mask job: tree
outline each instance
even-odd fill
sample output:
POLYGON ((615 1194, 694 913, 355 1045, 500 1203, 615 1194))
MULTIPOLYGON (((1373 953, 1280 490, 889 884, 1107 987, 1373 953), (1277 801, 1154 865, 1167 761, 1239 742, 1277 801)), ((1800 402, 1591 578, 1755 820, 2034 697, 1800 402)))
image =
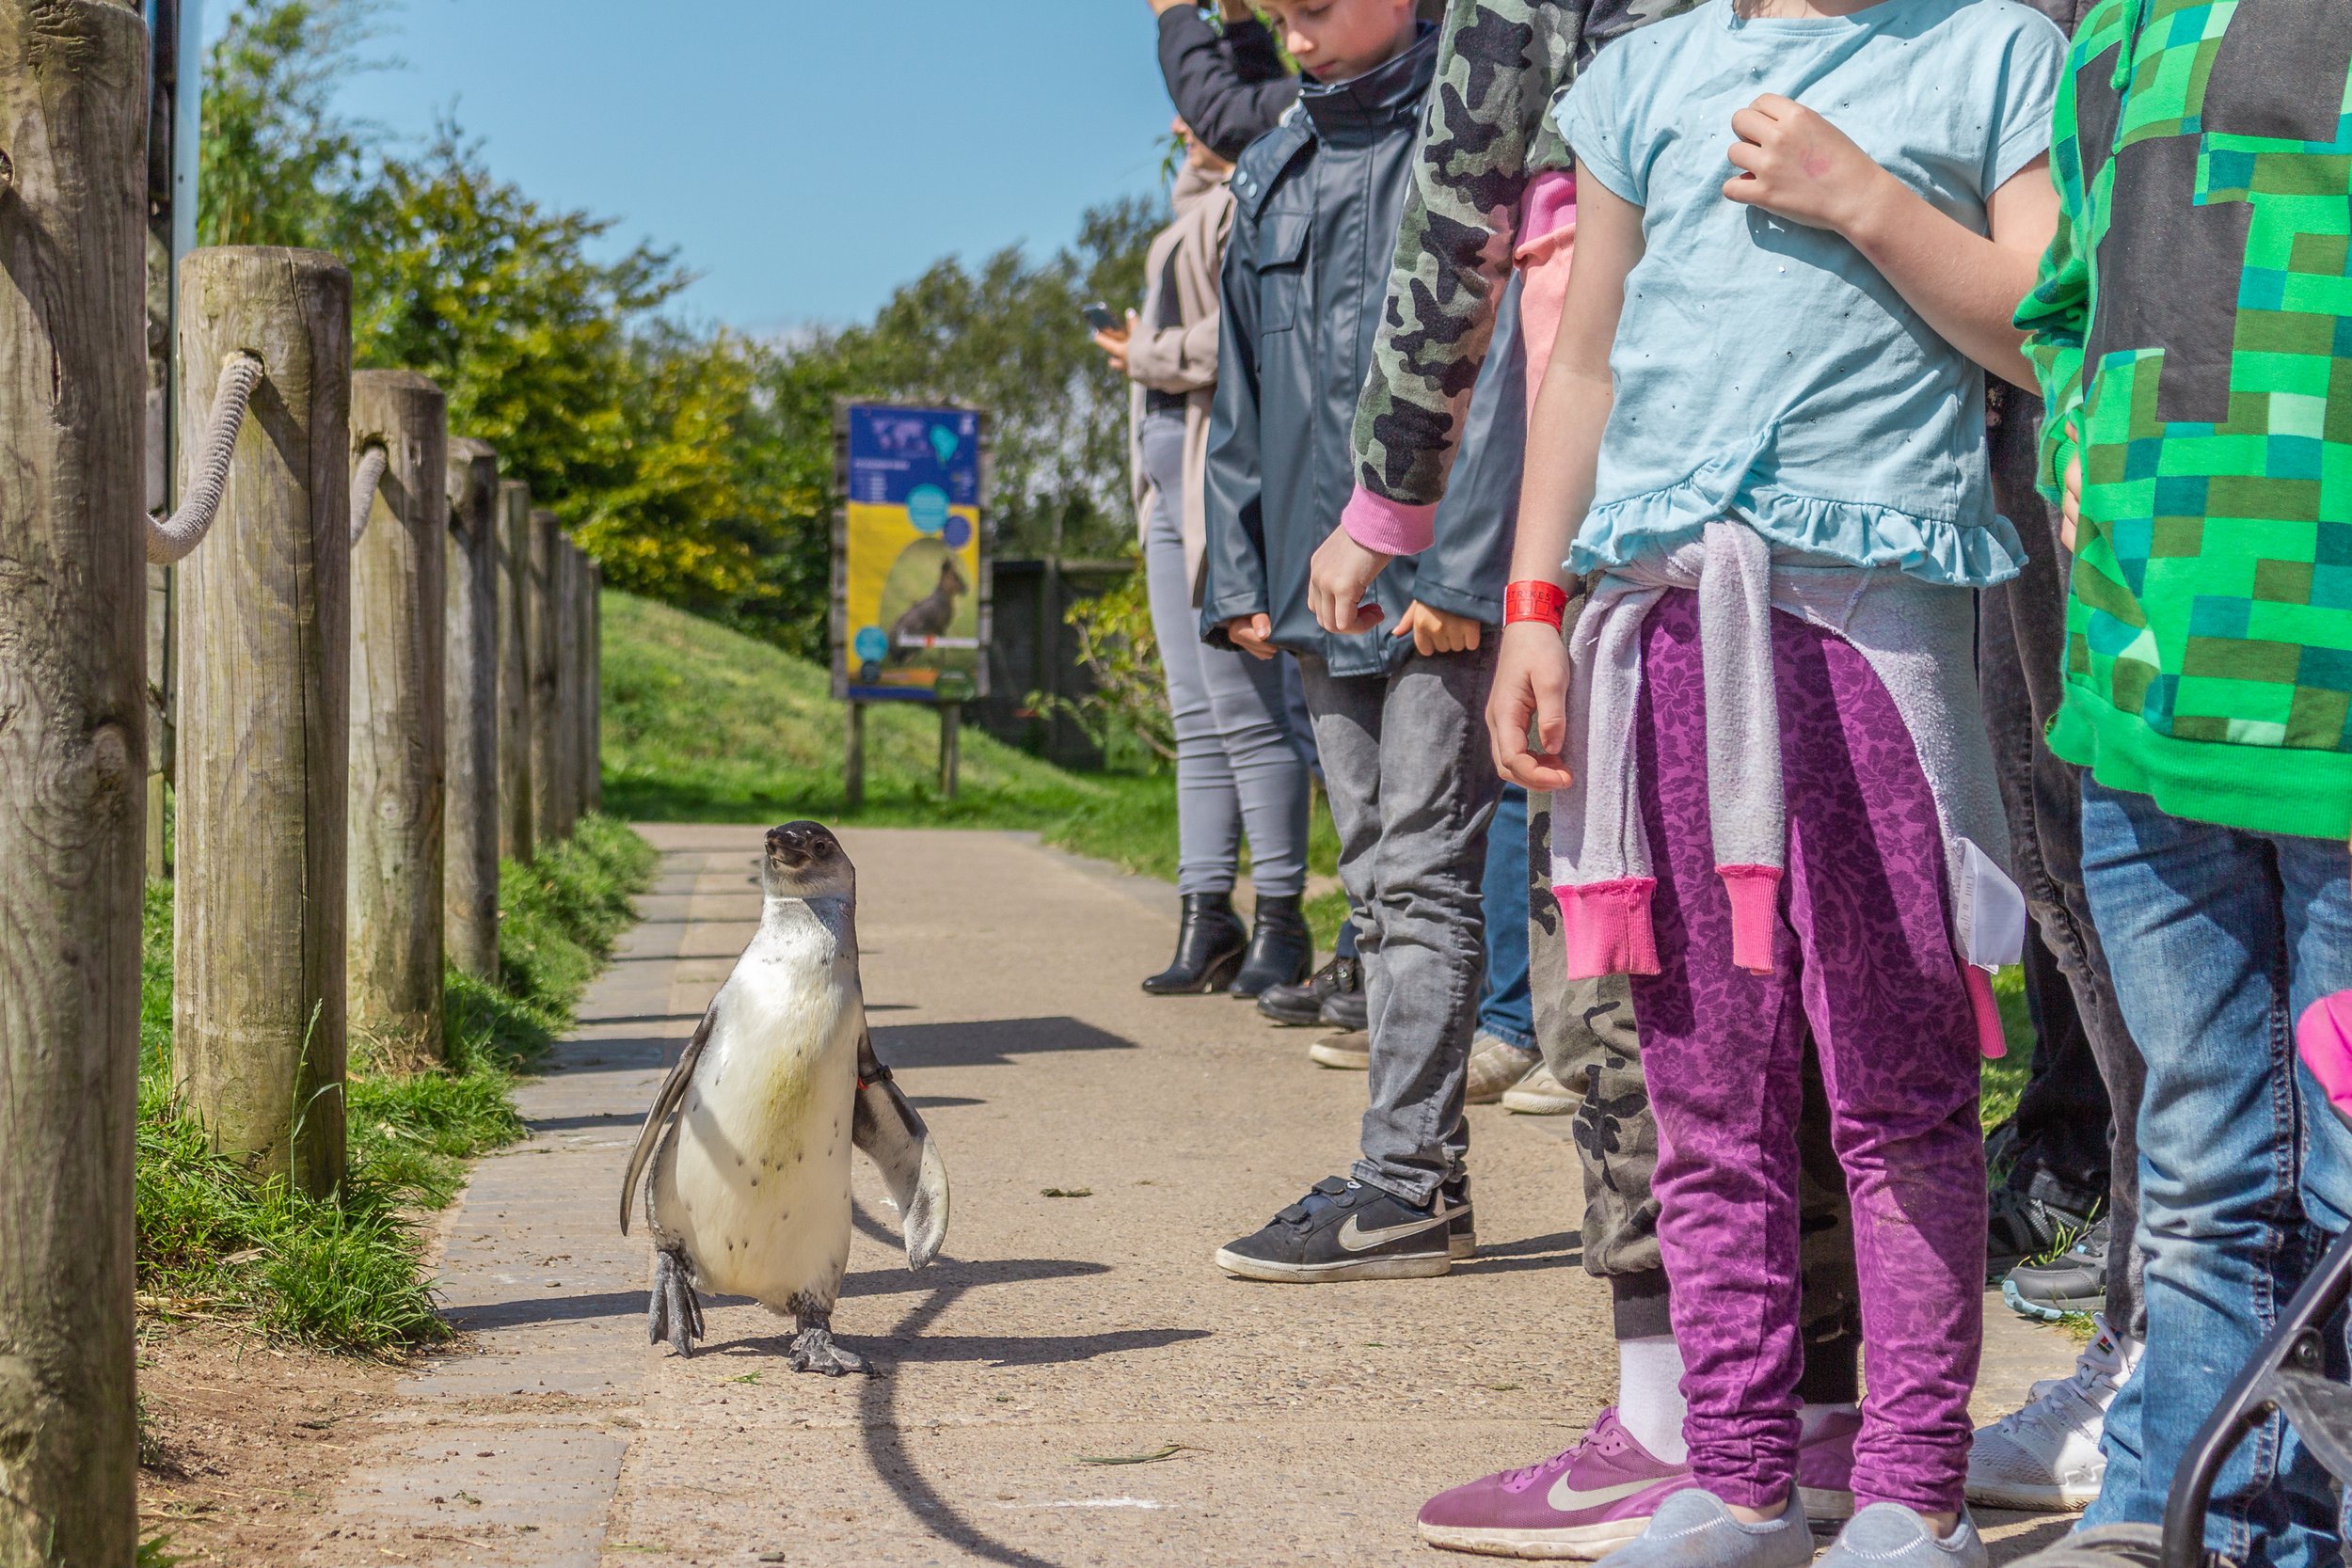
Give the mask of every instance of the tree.
POLYGON ((421 150, 371 153, 371 128, 337 117, 332 89, 352 71, 376 67, 363 53, 382 0, 241 0, 210 56, 201 218, 207 242, 304 245, 337 251, 353 266, 357 363, 417 370, 449 394, 453 430, 495 444, 507 475, 527 480, 606 567, 607 581, 707 614, 811 657, 826 651, 835 404, 839 398, 974 403, 993 413, 996 549, 1002 554, 1118 555, 1133 546, 1127 487, 1127 386, 1091 344, 1079 308, 1094 298, 1123 306, 1140 300, 1144 249, 1165 217, 1163 202, 1130 198, 1089 211, 1074 244, 1036 261, 1010 246, 970 267, 952 255, 895 293, 871 322, 764 345, 725 331, 691 332, 658 313, 691 279, 671 253, 642 245, 612 261, 596 260, 612 220, 543 205, 492 172, 479 147, 448 123, 421 150))
POLYGON ((348 214, 348 196, 362 177, 364 130, 333 113, 335 86, 356 71, 374 68, 360 53, 373 29, 377 0, 241 0, 208 55, 202 103, 198 230, 203 245, 278 245, 336 249, 348 214))
POLYGON ((668 254, 642 245, 613 261, 592 261, 589 251, 614 225, 583 212, 549 210, 493 175, 454 125, 444 125, 431 147, 418 158, 387 157, 365 186, 347 197, 346 246, 355 283, 355 356, 360 365, 406 368, 433 377, 449 396, 453 429, 497 446, 504 472, 531 483, 535 501, 553 506, 572 525, 584 522, 603 494, 632 482, 632 421, 622 406, 632 371, 631 327, 691 280, 668 254))

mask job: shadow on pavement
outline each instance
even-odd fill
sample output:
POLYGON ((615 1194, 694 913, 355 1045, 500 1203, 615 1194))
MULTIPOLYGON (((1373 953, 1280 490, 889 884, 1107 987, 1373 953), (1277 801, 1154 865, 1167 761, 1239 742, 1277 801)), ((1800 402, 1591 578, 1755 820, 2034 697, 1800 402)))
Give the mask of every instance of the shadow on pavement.
POLYGON ((543 1132, 593 1128, 624 1129, 636 1127, 644 1121, 645 1113, 639 1112, 611 1113, 543 1117, 525 1117, 525 1124, 534 1132, 543 1132))
POLYGON ((892 1068, 1007 1065, 1013 1054, 1137 1049, 1133 1041, 1071 1017, 1040 1018, 876 1026, 871 1031, 876 1053, 892 1068))
POLYGON ((1480 1243, 1475 1259, 1454 1264, 1454 1272, 1470 1274, 1498 1274, 1564 1267, 1581 1267, 1582 1259, 1581 1233, 1556 1232, 1546 1235, 1501 1243, 1480 1243))

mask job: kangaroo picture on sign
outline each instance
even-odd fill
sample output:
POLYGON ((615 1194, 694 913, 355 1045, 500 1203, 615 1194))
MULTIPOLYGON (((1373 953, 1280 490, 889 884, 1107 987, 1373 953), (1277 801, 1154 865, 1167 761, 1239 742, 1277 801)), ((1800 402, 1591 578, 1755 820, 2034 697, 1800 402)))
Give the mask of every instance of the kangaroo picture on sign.
POLYGON ((982 535, 984 416, 977 409, 848 403, 840 407, 836 434, 842 511, 835 522, 834 686, 835 698, 857 702, 900 700, 957 704, 986 693, 988 610, 982 535))

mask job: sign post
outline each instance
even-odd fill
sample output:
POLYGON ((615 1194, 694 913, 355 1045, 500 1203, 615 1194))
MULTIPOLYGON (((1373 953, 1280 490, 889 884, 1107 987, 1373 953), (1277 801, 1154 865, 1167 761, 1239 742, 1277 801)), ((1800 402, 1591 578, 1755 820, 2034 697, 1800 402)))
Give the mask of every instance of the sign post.
POLYGON ((983 411, 957 406, 909 406, 845 402, 835 409, 836 488, 842 501, 835 517, 833 577, 833 684, 834 699, 849 703, 845 792, 851 810, 864 803, 866 704, 916 701, 935 706, 941 722, 939 792, 944 800, 956 796, 961 713, 965 702, 987 694, 992 595, 984 534, 987 419, 983 411))

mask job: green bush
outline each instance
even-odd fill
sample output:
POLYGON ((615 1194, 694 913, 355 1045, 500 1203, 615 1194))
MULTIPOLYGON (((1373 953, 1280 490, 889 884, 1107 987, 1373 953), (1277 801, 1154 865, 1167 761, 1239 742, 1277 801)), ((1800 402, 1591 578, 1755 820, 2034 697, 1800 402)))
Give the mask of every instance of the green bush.
POLYGON ((278 1179, 257 1183, 209 1147, 202 1130, 175 1107, 170 1078, 171 904, 168 884, 151 885, 146 902, 140 1109, 136 1164, 137 1263, 143 1307, 165 1315, 246 1322, 267 1335, 334 1350, 380 1355, 448 1337, 421 1268, 418 1216, 447 1205, 463 1184, 467 1161, 526 1135, 510 1096, 516 1075, 532 1066, 569 1024, 578 997, 630 919, 628 896, 647 884, 655 852, 621 822, 589 816, 570 841, 546 848, 531 865, 501 864, 501 979, 496 987, 453 971, 446 976, 447 1063, 430 1071, 394 1075, 356 1060, 345 1090, 351 1163, 344 1185, 328 1200, 306 1198, 278 1179))

